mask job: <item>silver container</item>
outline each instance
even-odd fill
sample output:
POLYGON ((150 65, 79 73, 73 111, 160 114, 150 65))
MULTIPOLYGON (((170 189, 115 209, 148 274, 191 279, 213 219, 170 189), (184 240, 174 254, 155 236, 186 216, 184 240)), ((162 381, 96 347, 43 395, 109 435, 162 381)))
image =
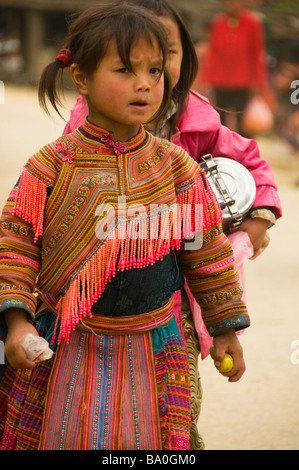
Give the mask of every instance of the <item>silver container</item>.
POLYGON ((213 157, 209 154, 202 157, 202 161, 199 165, 205 170, 209 183, 214 191, 221 208, 223 217, 223 230, 227 234, 242 224, 253 204, 256 196, 256 184, 250 172, 243 165, 236 161, 225 157, 213 157))

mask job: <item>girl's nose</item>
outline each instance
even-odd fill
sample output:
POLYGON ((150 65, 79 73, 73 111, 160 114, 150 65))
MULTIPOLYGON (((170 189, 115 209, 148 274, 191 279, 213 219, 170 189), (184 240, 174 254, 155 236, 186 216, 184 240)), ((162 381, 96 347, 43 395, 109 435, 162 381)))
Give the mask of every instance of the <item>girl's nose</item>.
POLYGON ((141 76, 143 75, 137 77, 136 86, 137 90, 140 91, 148 91, 150 88, 150 84, 148 78, 149 77, 141 76))

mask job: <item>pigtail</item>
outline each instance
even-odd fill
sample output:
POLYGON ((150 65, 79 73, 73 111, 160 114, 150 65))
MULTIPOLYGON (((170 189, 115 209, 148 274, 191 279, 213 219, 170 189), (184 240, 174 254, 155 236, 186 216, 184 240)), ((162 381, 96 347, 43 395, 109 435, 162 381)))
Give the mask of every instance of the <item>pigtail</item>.
POLYGON ((49 114, 48 104, 48 100, 57 113, 61 116, 58 106, 62 106, 61 105, 60 93, 63 92, 63 69, 69 66, 73 61, 72 54, 70 50, 66 49, 61 49, 55 60, 46 66, 43 71, 39 82, 38 91, 38 95, 39 103, 43 110, 49 114))

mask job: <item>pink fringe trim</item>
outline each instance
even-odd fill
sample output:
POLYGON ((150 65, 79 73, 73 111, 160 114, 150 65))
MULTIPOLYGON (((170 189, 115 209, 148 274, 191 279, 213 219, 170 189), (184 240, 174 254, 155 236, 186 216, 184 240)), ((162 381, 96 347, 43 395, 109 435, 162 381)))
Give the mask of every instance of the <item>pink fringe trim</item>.
POLYGON ((25 221, 32 224, 35 235, 34 242, 36 242, 43 232, 44 213, 47 195, 46 186, 43 182, 33 175, 25 168, 22 173, 18 187, 14 206, 12 214, 21 218, 25 221))
POLYGON ((217 199, 213 190, 212 189, 204 171, 202 171, 201 176, 198 177, 191 189, 183 191, 182 193, 178 194, 177 199, 180 206, 184 208, 189 207, 194 209, 191 212, 191 221, 188 217, 187 224, 183 224, 183 231, 182 238, 187 237, 191 234, 191 235, 201 229, 202 229, 204 234, 211 227, 220 225, 222 218, 222 213, 217 199), (197 210, 194 210, 201 206, 202 211, 200 214, 197 210))
POLYGON ((57 313, 57 319, 52 342, 55 338, 58 321, 60 318, 61 324, 58 340, 58 344, 63 336, 68 341, 70 333, 81 320, 86 316, 92 316, 91 310, 92 306, 101 295, 107 284, 115 275, 117 271, 142 268, 151 265, 160 260, 173 249, 179 249, 181 240, 175 239, 163 240, 160 238, 149 241, 140 239, 120 239, 115 238, 106 240, 102 246, 94 256, 86 263, 82 269, 71 282, 66 294, 60 299, 56 307, 57 313))
MULTIPOLYGON (((201 229, 205 232, 211 226, 219 225, 221 218, 218 203, 210 188, 207 193, 200 177, 195 184, 178 195, 178 205, 183 215, 184 205, 194 208, 194 204, 203 205, 202 220, 191 210, 191 218, 186 225, 184 222, 178 231, 176 214, 172 206, 166 213, 150 216, 151 234, 156 233, 156 237, 133 238, 117 238, 116 233, 126 233, 127 227, 121 226, 115 229, 114 237, 107 238, 97 252, 83 265, 81 270, 71 279, 70 284, 65 294, 60 299, 56 307, 57 311, 57 319, 52 342, 55 341, 56 332, 59 320, 61 320, 60 332, 58 338, 58 344, 63 337, 68 341, 71 332, 85 316, 92 316, 91 309, 93 304, 98 300, 105 288, 116 272, 137 268, 142 268, 150 265, 161 259, 173 249, 180 249, 181 241, 187 236, 201 229)), ((138 222, 141 224, 149 220, 143 219, 138 222)))

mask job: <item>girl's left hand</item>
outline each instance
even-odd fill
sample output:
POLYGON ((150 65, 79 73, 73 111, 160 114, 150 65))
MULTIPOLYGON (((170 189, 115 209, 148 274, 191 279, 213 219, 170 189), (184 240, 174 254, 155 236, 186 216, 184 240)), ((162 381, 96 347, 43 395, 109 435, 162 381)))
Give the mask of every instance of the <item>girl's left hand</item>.
POLYGON ((254 252, 254 257, 258 252, 259 250, 263 249, 268 245, 269 241, 269 237, 267 237, 267 230, 269 227, 269 221, 261 218, 250 218, 246 219, 238 229, 239 231, 243 231, 248 233, 249 238, 253 246, 254 252))
POLYGON ((231 371, 221 374, 228 378, 229 382, 236 382, 241 378, 245 371, 245 362, 243 356, 243 350, 234 329, 230 329, 225 332, 221 334, 214 337, 213 342, 215 349, 215 354, 213 355, 213 359, 216 367, 219 367, 221 363, 224 358, 225 353, 229 353, 233 359, 234 365, 231 371))

